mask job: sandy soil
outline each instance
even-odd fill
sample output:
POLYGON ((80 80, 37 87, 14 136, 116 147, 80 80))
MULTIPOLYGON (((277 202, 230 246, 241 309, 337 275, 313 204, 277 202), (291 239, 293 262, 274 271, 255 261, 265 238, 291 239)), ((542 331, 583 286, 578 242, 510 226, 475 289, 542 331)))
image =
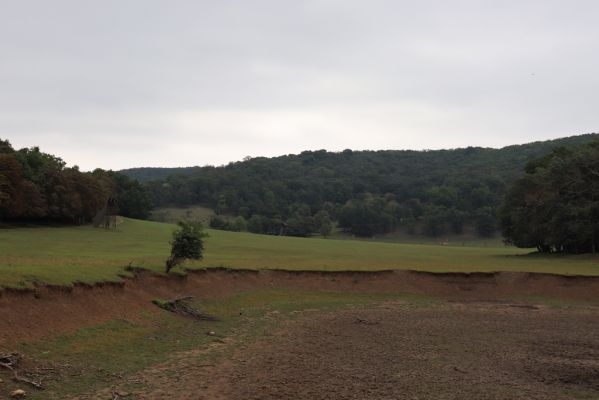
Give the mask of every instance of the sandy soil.
MULTIPOLYGON (((563 309, 542 306, 502 303, 468 302, 445 302, 430 306, 397 302, 366 309, 349 309, 335 312, 307 311, 281 321, 277 328, 248 343, 238 343, 233 336, 216 344, 223 355, 214 364, 201 361, 197 351, 181 354, 176 359, 138 374, 135 379, 144 384, 144 389, 132 394, 131 398, 146 399, 305 399, 478 399, 599 399, 599 308, 590 306, 563 309)), ((109 398, 106 391, 86 398, 109 398)))

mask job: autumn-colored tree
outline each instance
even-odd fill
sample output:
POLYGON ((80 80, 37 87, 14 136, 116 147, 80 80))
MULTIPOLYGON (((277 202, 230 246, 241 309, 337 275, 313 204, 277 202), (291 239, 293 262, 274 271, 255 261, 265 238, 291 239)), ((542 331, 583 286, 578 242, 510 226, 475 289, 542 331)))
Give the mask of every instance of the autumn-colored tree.
POLYGON ((0 219, 16 222, 23 221, 56 221, 64 223, 81 223, 91 221, 98 211, 104 207, 109 196, 116 196, 123 206, 126 216, 145 217, 149 214, 150 204, 144 188, 136 181, 116 172, 98 170, 93 173, 80 172, 77 167, 67 168, 65 163, 61 158, 43 152, 37 147, 14 150, 8 141, 0 139, 0 219))
POLYGON ((17 159, 13 154, 0 154, 0 216, 11 218, 17 218, 23 216, 25 209, 25 205, 23 199, 23 189, 22 191, 23 182, 21 165, 17 159))

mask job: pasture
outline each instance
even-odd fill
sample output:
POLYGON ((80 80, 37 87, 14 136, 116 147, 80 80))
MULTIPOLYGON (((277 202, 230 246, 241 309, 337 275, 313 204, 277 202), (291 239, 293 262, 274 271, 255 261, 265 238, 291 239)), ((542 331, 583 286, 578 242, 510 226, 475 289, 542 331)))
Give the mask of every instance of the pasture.
MULTIPOLYGON (((514 271, 551 273, 570 275, 599 275, 599 257, 590 255, 578 256, 548 256, 529 254, 531 250, 510 247, 452 246, 388 243, 365 241, 283 237, 210 230, 207 241, 204 261, 186 263, 183 267, 188 269, 219 267, 250 269, 276 269, 338 271, 343 270, 365 271, 395 269, 406 269, 437 272, 469 272, 514 271)), ((175 225, 146 221, 124 219, 116 231, 108 231, 87 226, 77 227, 44 227, 0 229, 0 287, 30 287, 36 284, 71 285, 76 282, 91 283, 107 281, 117 281, 132 274, 126 266, 138 267, 158 272, 162 271, 169 251, 169 241, 175 225)))
MULTIPOLYGON (((281 271, 262 274, 215 270, 183 279, 143 273, 123 287, 111 285, 89 288, 78 286, 71 291, 42 286, 34 292, 0 294, 0 355, 15 351, 22 355, 19 373, 43 380, 45 391, 36 390, 13 381, 8 370, 0 370, 0 396, 25 387, 31 399, 176 398, 210 398, 244 399, 259 393, 262 398, 322 398, 322 394, 341 389, 345 398, 381 398, 390 393, 399 398, 406 392, 424 398, 458 393, 464 398, 522 398, 537 392, 542 399, 593 398, 599 391, 594 377, 598 367, 587 363, 581 349, 596 348, 597 309, 595 280, 576 278, 580 286, 572 291, 570 279, 550 277, 520 280, 517 288, 512 282, 464 275, 457 278, 429 275, 402 279, 412 273, 351 274, 291 274, 281 271), (197 321, 157 308, 152 300, 174 298, 193 295, 193 306, 216 320, 197 321), (560 341, 549 350, 561 352, 559 360, 542 361, 545 348, 539 341, 560 341), (570 326, 578 326, 573 338, 570 326), (490 347, 495 358, 487 358, 490 347)), ((204 261, 188 263, 174 272, 213 267, 325 271, 371 271, 395 269, 437 272, 523 271, 576 275, 599 275, 599 258, 591 256, 542 256, 511 247, 456 246, 269 236, 209 230, 204 261)), ((118 281, 133 274, 134 267, 161 273, 168 253, 173 224, 124 219, 115 232, 89 227, 37 227, 0 230, 0 287, 26 288, 41 284, 68 286, 78 282, 93 283, 118 281)))

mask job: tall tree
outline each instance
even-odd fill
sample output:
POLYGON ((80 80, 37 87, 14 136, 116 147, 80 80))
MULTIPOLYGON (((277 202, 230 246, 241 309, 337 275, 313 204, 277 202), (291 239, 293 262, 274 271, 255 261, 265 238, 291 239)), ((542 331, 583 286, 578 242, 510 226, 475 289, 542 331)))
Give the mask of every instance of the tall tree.
POLYGON ((535 247, 542 252, 566 252, 573 253, 596 252, 599 246, 599 141, 575 149, 559 148, 547 156, 529 163, 526 168, 526 175, 514 183, 508 192, 500 209, 500 217, 503 235, 508 243, 512 243, 520 247, 535 247))

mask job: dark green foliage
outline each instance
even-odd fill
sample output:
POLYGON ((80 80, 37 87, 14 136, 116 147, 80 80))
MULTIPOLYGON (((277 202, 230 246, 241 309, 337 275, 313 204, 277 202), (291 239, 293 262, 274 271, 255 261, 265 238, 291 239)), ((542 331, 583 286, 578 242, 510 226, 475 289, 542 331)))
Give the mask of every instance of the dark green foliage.
POLYGON ((333 224, 329 214, 326 210, 320 210, 314 217, 314 221, 318 228, 318 232, 325 238, 329 236, 332 232, 333 228, 333 224))
POLYGON ((535 247, 542 252, 560 252, 575 253, 596 252, 599 245, 599 140, 587 145, 576 148, 557 148, 550 154, 526 165, 526 175, 515 182, 508 192, 500 209, 500 217, 503 234, 507 242, 520 247, 535 247))
POLYGON ((366 194, 356 199, 348 201, 341 209, 339 219, 339 227, 358 236, 372 236, 376 233, 390 232, 395 227, 396 221, 396 215, 393 213, 394 207, 383 198, 374 196, 370 194, 366 194))
POLYGON ((477 232, 479 236, 484 237, 489 237, 493 235, 497 229, 496 224, 496 218, 495 213, 493 209, 489 207, 485 207, 480 209, 475 221, 475 227, 477 232))
MULTIPOLYGON (((247 222, 244 217, 240 215, 232 220, 229 219, 220 215, 215 215, 210 218, 209 224, 210 228, 215 229, 231 231, 240 232, 248 230, 247 226, 247 222)), ((260 231, 256 233, 261 233, 260 231)))
POLYGON ((204 232, 202 224, 199 222, 179 221, 178 227, 173 233, 173 239, 171 242, 171 254, 166 262, 166 272, 168 273, 174 267, 182 263, 184 260, 189 259, 198 260, 203 258, 204 240, 209 235, 204 232))
POLYGON ((115 184, 116 188, 116 194, 119 201, 119 212, 122 216, 140 219, 145 219, 149 216, 151 209, 151 203, 146 189, 137 181, 123 174, 111 171, 109 171, 110 176, 115 184))
POLYGON ((140 168, 132 168, 118 171, 142 183, 160 179, 165 179, 171 176, 178 175, 187 175, 192 174, 200 170, 200 167, 181 167, 171 168, 149 167, 144 167, 140 168))
MULTIPOLYGON (((210 228, 215 229, 219 229, 225 231, 242 232, 248 230, 248 224, 246 220, 239 214, 235 219, 231 220, 221 215, 213 215, 210 219, 210 228)), ((261 233, 261 223, 260 228, 256 233, 261 233)), ((257 227, 253 229, 258 229, 257 227)))
POLYGON ((253 214, 247 223, 247 228, 249 232, 256 233, 263 233, 263 217, 257 214, 253 214))
POLYGON ((9 154, 14 153, 14 150, 12 146, 8 140, 4 140, 0 139, 0 154, 9 154))
POLYGON ((462 232, 465 226, 475 227, 482 235, 490 234, 496 224, 491 221, 508 185, 522 175, 522 170, 528 160, 545 155, 556 145, 585 143, 593 139, 594 135, 584 135, 564 139, 496 149, 478 148, 432 151, 346 151, 335 153, 320 150, 273 158, 258 157, 220 167, 196 167, 189 169, 135 169, 122 172, 145 179, 162 178, 145 183, 154 206, 183 206, 200 204, 214 208, 218 212, 243 216, 247 221, 247 228, 250 232, 280 234, 306 235, 319 232, 322 225, 313 219, 322 210, 327 211, 329 218, 346 231, 367 236, 399 228, 414 233, 421 231, 431 235, 462 232), (169 171, 177 173, 165 178, 169 171))
POLYGON ((284 234, 285 229, 285 225, 283 221, 280 217, 276 216, 272 218, 266 217, 262 217, 262 221, 263 231, 262 233, 266 234, 275 235, 279 235, 284 234))
POLYGON ((247 222, 243 216, 239 215, 235 219, 231 225, 232 225, 232 230, 235 231, 239 232, 246 231, 247 229, 247 222))
POLYGON ((434 236, 434 237, 442 235, 448 233, 448 226, 447 222, 448 218, 448 211, 446 207, 442 206, 437 206, 433 205, 427 207, 423 218, 423 233, 429 236, 434 236))
POLYGON ((315 231, 315 227, 313 218, 309 216, 295 215, 287 219, 286 226, 286 235, 293 236, 304 237, 308 236, 315 231))
POLYGON ((227 219, 219 215, 215 215, 210 218, 209 224, 210 228, 222 230, 232 230, 231 225, 227 219))
POLYGON ((118 200, 119 214, 126 217, 141 219, 146 219, 149 215, 152 207, 148 193, 146 188, 137 181, 121 173, 109 170, 95 169, 92 174, 96 178, 107 180, 112 183, 112 193, 118 200))

